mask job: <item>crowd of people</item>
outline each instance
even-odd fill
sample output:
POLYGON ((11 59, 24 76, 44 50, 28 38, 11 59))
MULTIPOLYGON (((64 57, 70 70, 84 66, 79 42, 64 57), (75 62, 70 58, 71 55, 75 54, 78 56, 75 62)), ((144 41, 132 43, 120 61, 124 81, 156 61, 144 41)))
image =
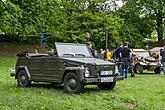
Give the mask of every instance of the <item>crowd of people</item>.
POLYGON ((104 49, 100 49, 100 53, 97 52, 97 50, 92 49, 92 45, 91 44, 87 44, 88 47, 90 52, 91 52, 91 55, 96 58, 108 61, 112 61, 116 63, 120 73, 120 75, 125 77, 125 79, 127 79, 128 73, 128 69, 130 68, 132 75, 131 73, 131 77, 134 77, 135 76, 133 70, 131 68, 131 58, 132 52, 130 48, 128 47, 128 43, 126 42, 122 44, 120 44, 114 51, 110 51, 109 49, 102 50, 104 49))
POLYGON ((106 60, 110 61, 112 57, 112 55, 109 49, 103 50, 104 49, 100 49, 100 53, 98 53, 98 51, 94 49, 92 49, 92 45, 91 44, 87 44, 87 48, 88 46, 89 51, 94 58, 106 60))

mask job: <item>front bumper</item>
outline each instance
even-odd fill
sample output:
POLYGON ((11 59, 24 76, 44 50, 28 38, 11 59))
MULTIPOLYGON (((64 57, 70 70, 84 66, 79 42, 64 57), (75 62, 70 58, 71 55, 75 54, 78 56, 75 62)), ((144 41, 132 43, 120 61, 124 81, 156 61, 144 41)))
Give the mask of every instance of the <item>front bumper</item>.
POLYGON ((104 83, 108 83, 120 80, 124 80, 124 77, 122 76, 117 76, 115 77, 106 77, 92 78, 86 78, 82 81, 86 84, 91 84, 104 83), (102 81, 102 78, 108 78, 113 80, 102 81))

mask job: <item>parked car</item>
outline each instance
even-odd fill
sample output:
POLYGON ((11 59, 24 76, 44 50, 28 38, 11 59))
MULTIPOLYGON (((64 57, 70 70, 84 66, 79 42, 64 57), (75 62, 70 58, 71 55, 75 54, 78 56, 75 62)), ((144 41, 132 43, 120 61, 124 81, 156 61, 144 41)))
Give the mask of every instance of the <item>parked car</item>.
POLYGON ((157 59, 161 59, 160 54, 160 50, 164 48, 162 47, 155 47, 151 49, 150 48, 149 52, 151 56, 157 59))
POLYGON ((144 70, 154 71, 156 75, 157 74, 160 74, 161 70, 161 67, 160 60, 155 58, 151 56, 150 55, 148 51, 143 49, 133 49, 132 64, 133 64, 135 73, 143 73, 143 69, 144 70))
POLYGON ((30 86, 32 81, 35 82, 47 82, 51 83, 64 84, 64 90, 69 93, 78 93, 84 90, 84 86, 87 85, 91 84, 96 85, 101 89, 107 89, 109 90, 114 88, 117 80, 121 80, 124 78, 123 77, 115 75, 115 64, 108 61, 106 61, 99 59, 93 58, 85 44, 65 43, 56 43, 55 42, 56 52, 47 54, 34 54, 26 52, 21 53, 17 54, 18 57, 15 68, 15 79, 17 79, 17 83, 19 87, 26 87, 30 86))

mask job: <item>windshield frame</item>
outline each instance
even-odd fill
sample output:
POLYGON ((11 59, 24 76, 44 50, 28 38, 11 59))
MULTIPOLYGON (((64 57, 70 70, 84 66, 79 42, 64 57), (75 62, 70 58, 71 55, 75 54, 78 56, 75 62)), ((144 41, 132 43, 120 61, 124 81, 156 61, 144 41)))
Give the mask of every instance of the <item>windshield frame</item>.
POLYGON ((72 43, 65 43, 55 42, 56 52, 57 50, 57 55, 63 57, 69 57, 84 58, 91 58, 92 56, 87 47, 86 44, 72 43))
POLYGON ((150 56, 148 51, 134 51, 135 55, 139 57, 146 57, 144 58, 150 57, 150 56))

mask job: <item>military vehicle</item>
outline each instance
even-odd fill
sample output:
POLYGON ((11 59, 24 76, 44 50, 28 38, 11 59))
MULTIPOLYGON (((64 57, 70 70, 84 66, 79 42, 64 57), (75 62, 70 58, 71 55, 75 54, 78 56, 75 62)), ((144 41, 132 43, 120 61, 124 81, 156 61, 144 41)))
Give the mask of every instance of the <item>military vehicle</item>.
POLYGON ((133 63, 135 73, 143 73, 143 70, 154 71, 156 75, 157 74, 160 74, 161 70, 161 67, 160 60, 155 58, 151 56, 147 50, 141 49, 133 49, 132 52, 133 50, 133 54, 132 58, 133 56, 132 61, 132 65, 133 63))
POLYGON ((55 52, 53 52, 46 54, 37 54, 25 52, 19 53, 17 55, 18 57, 15 68, 15 79, 17 79, 17 83, 19 87, 26 87, 30 86, 32 81, 35 82, 46 82, 60 84, 64 84, 64 90, 69 93, 79 93, 83 91, 84 90, 84 86, 87 85, 91 84, 96 85, 101 89, 105 89, 110 90, 114 88, 117 80, 121 80, 124 78, 123 77, 115 75, 115 64, 108 61, 104 61, 104 60, 93 58, 89 51, 88 47, 84 44, 70 43, 60 43, 56 42, 55 45, 55 52))

